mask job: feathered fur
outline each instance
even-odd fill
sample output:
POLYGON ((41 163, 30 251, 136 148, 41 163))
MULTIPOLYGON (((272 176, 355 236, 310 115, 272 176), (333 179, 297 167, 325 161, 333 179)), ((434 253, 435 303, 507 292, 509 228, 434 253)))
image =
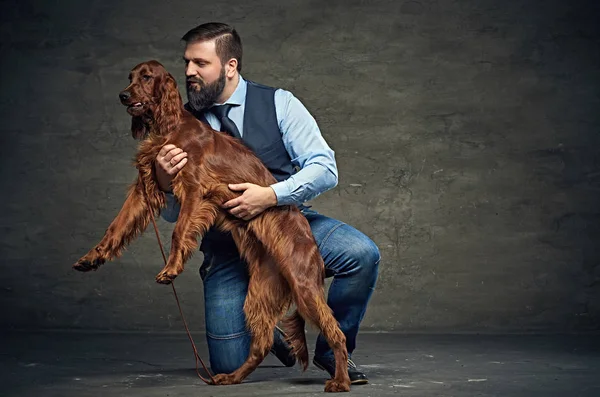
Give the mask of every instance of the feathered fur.
POLYGON ((276 180, 258 158, 241 141, 219 132, 200 122, 184 108, 174 79, 157 61, 149 61, 136 66, 130 74, 131 82, 121 100, 132 116, 132 136, 142 140, 134 163, 139 171, 138 179, 131 187, 123 207, 99 243, 75 264, 74 268, 81 271, 96 270, 101 264, 118 256, 124 246, 147 227, 152 214, 157 215, 165 205, 164 193, 159 190, 154 173, 154 162, 163 145, 170 143, 188 152, 188 162, 172 181, 173 191, 182 206, 173 232, 171 249, 167 264, 156 277, 156 282, 168 284, 183 271, 184 264, 198 248, 198 241, 212 225, 232 235, 241 255, 247 263, 250 279, 244 310, 252 338, 249 356, 244 364, 231 374, 219 374, 215 378, 217 384, 239 383, 259 365, 273 344, 273 328, 292 302, 298 307, 292 316, 284 320, 294 352, 305 370, 308 364, 308 354, 304 330, 305 320, 315 324, 329 342, 336 358, 336 372, 334 378, 327 381, 325 391, 349 391, 350 382, 347 371, 346 340, 324 298, 324 265, 307 220, 294 205, 271 207, 250 221, 237 219, 221 208, 221 204, 240 195, 228 189, 227 184, 243 181, 267 187, 276 180))

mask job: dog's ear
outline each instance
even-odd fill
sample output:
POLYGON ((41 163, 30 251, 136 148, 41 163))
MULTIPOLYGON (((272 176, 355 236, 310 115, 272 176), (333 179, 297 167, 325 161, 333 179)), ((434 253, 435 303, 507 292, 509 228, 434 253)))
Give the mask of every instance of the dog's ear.
POLYGON ((133 116, 132 119, 131 130, 133 138, 137 140, 141 140, 145 138, 148 132, 149 132, 147 124, 143 122, 142 117, 138 116, 133 116))
POLYGON ((158 103, 155 112, 154 118, 161 134, 167 134, 178 125, 181 112, 183 105, 181 97, 177 87, 176 81, 170 73, 166 72, 165 73, 157 84, 155 95, 158 103))

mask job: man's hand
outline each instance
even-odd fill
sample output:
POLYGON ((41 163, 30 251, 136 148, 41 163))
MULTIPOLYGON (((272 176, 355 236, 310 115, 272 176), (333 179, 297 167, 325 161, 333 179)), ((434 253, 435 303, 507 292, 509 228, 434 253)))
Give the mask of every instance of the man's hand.
POLYGON ((172 144, 167 144, 161 148, 156 158, 155 165, 155 169, 158 183, 160 190, 169 192, 172 191, 171 183, 173 178, 183 167, 188 161, 186 152, 172 144))
POLYGON ((237 191, 243 191, 242 195, 226 202, 222 207, 229 210, 232 215, 247 221, 258 215, 270 207, 277 205, 277 198, 274 190, 270 187, 264 187, 249 183, 242 183, 240 184, 228 184, 230 190, 237 191))

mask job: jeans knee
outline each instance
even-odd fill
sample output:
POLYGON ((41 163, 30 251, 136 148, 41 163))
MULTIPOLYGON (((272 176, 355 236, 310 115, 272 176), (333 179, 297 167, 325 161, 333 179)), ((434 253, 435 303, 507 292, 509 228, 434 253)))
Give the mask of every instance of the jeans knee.
POLYGON ((368 284, 372 284, 377 279, 378 273, 378 268, 380 260, 380 253, 378 247, 369 239, 365 237, 358 242, 348 246, 344 254, 345 258, 343 266, 337 268, 333 274, 340 276, 357 276, 368 284))
POLYGON ((247 357, 249 350, 250 342, 251 338, 249 332, 244 332, 239 334, 220 337, 216 337, 207 333, 207 340, 209 351, 211 369, 215 374, 226 373, 230 373, 236 370, 243 364, 247 357))
POLYGON ((375 243, 372 240, 368 239, 362 242, 359 246, 355 247, 353 254, 355 256, 355 260, 359 263, 362 271, 369 274, 377 274, 379 264, 381 257, 379 249, 375 243))

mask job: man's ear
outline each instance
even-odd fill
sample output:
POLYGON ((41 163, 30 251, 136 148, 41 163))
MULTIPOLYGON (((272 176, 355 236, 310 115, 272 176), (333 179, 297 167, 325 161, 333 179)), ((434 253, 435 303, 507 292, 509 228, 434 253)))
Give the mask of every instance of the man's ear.
POLYGON ((232 58, 227 62, 226 73, 226 77, 231 78, 233 78, 237 72, 237 70, 238 62, 236 58, 232 58))

